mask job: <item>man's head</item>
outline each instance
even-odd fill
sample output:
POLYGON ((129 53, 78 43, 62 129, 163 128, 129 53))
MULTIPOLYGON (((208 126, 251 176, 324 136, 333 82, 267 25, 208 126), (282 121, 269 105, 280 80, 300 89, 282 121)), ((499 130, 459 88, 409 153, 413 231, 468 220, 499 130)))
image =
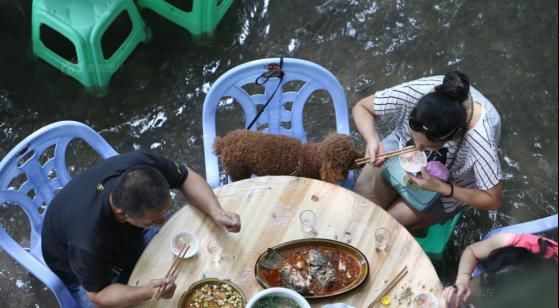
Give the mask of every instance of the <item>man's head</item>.
POLYGON ((147 166, 138 166, 130 169, 120 176, 118 183, 111 192, 111 202, 118 219, 122 220, 139 227, 148 227, 157 224, 161 224, 165 220, 163 216, 171 207, 171 200, 169 192, 170 188, 166 179, 157 169, 147 166))

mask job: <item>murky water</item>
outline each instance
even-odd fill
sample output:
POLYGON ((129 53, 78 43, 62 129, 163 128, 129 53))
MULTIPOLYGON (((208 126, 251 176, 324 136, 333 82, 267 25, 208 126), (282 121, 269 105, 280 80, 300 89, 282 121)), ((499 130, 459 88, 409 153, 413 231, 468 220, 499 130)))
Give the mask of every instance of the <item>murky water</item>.
MULTIPOLYGON (((138 47, 111 81, 109 92, 101 97, 88 93, 74 80, 64 76, 44 62, 32 57, 30 42, 31 1, 0 0, 0 157, 32 131, 52 122, 65 119, 82 121, 94 127, 120 152, 136 149, 149 149, 188 163, 203 175, 203 156, 201 122, 202 101, 213 81, 233 66, 254 59, 283 55, 311 60, 331 70, 344 86, 351 105, 377 90, 420 77, 459 68, 470 76, 474 85, 490 99, 501 113, 503 121, 501 155, 505 178, 505 196, 502 208, 495 215, 470 210, 462 219, 444 262, 439 268, 442 280, 449 281, 462 248, 493 228, 557 213, 558 68, 558 13, 556 1, 475 1, 471 0, 419 1, 388 0, 372 1, 326 0, 236 1, 211 39, 193 40, 188 33, 149 12, 142 13, 153 34, 152 42, 138 47)), ((0 250, 0 307, 52 307, 57 305, 48 291, 0 250)), ((307 122, 309 133, 317 139, 333 127, 321 120, 329 116, 326 111, 312 111, 307 122)), ((241 125, 239 117, 223 118, 225 129, 241 125)), ((13 228, 19 221, 0 216, 2 223, 13 228)))

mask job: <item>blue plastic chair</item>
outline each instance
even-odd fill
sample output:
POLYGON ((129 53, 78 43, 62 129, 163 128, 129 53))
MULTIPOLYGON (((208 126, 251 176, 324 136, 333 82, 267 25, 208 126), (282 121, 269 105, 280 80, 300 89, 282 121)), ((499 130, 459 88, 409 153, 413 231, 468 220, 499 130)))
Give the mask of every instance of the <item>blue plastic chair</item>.
MULTIPOLYGON (((305 83, 296 91, 284 91, 281 85, 278 89, 279 78, 272 78, 262 86, 266 89, 263 93, 250 94, 244 87, 252 85, 259 76, 267 71, 266 66, 273 63, 279 64, 280 58, 267 58, 253 61, 236 66, 219 77, 210 89, 205 99, 203 109, 203 132, 206 178, 211 187, 216 187, 220 185, 220 174, 218 160, 212 149, 216 134, 216 114, 219 103, 225 98, 231 98, 237 101, 241 106, 246 118, 246 128, 256 115, 258 106, 263 106, 277 89, 270 102, 251 130, 256 131, 258 127, 266 127, 259 131, 275 134, 280 134, 295 137, 303 142, 307 142, 303 119, 303 110, 308 99, 315 91, 324 90, 330 94, 335 110, 337 133, 349 135, 349 122, 347 101, 344 90, 339 82, 333 74, 321 66, 305 60, 290 58, 283 58, 283 70, 285 74, 282 81, 282 86, 291 81, 300 81, 305 83)), ((344 187, 353 187, 353 173, 351 172, 343 184, 344 187)))
MULTIPOLYGON (((489 239, 498 234, 505 233, 511 233, 518 234, 529 233, 536 234, 543 233, 559 229, 558 228, 558 214, 556 214, 551 216, 527 222, 504 227, 499 228, 487 233, 482 239, 483 240, 489 239)), ((478 265, 471 276, 477 276, 484 272, 478 265)))
POLYGON ((75 139, 81 139, 87 143, 104 159, 118 154, 98 133, 82 123, 71 121, 61 121, 46 126, 38 130, 23 140, 8 153, 0 162, 0 206, 18 206, 23 210, 29 219, 30 227, 29 247, 23 247, 6 232, 4 226, 0 226, 0 247, 15 260, 45 284, 54 294, 61 307, 76 307, 77 305, 62 281, 48 268, 43 259, 41 248, 41 233, 43 218, 49 204, 55 195, 57 190, 65 185, 71 179, 66 164, 66 150, 69 143, 75 139), (52 156, 42 163, 43 155, 47 155, 54 145, 54 152, 52 156))

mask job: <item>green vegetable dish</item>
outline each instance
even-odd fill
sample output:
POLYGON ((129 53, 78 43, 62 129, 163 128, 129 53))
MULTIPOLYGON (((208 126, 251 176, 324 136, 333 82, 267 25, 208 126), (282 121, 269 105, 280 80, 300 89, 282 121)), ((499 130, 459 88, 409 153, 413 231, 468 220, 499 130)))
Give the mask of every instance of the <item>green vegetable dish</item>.
POLYGON ((267 296, 262 298, 257 301, 253 307, 256 308, 301 308, 301 306, 291 299, 285 297, 272 295, 271 296, 267 296))

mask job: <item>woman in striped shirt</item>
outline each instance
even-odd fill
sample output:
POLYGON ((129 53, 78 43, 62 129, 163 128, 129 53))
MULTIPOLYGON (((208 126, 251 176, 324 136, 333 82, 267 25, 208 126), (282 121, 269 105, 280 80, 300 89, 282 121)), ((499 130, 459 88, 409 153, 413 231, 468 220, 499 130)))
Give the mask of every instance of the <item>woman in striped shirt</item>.
POLYGON ((443 76, 426 77, 399 85, 376 93, 359 101, 352 110, 353 118, 359 131, 367 144, 367 152, 371 162, 365 166, 356 182, 354 190, 384 208, 402 224, 410 229, 419 229, 452 217, 466 204, 483 210, 495 210, 500 207, 502 199, 502 173, 497 152, 500 135, 500 116, 491 103, 479 92, 470 86, 469 77, 458 71, 452 71, 443 76), (424 212, 417 211, 408 205, 388 183, 380 175, 380 168, 385 160, 376 157, 386 151, 401 149, 412 142, 419 150, 435 151, 446 156, 446 165, 450 172, 449 182, 440 181, 423 170, 421 176, 409 178, 421 189, 440 193, 441 199, 424 212), (375 126, 377 121, 385 121, 393 130, 382 142, 375 126))

